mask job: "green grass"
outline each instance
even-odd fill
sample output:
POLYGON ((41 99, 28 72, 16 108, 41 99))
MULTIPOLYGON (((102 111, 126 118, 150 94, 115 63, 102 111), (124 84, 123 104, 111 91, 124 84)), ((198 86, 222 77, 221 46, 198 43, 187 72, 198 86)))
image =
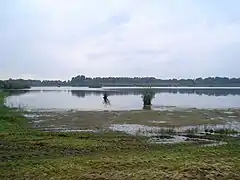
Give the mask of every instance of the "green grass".
POLYGON ((94 134, 92 133, 57 133, 41 132, 34 130, 29 127, 26 119, 22 117, 19 113, 3 106, 3 100, 7 94, 0 93, 0 118, 1 122, 0 127, 0 179, 100 179, 240 179, 240 140, 222 136, 217 136, 213 138, 223 138, 228 141, 227 145, 216 147, 201 147, 197 144, 184 144, 166 145, 148 144, 145 138, 129 136, 124 134, 111 132, 94 134))
POLYGON ((229 135, 230 134, 234 134, 232 135, 237 134, 240 132, 234 130, 226 129, 218 129, 220 130, 215 130, 214 133, 223 134, 229 135))

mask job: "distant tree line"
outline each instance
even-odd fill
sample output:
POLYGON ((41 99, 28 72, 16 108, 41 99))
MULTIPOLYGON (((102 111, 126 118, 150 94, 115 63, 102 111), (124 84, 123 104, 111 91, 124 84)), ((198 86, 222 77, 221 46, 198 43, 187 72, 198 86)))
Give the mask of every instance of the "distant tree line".
POLYGON ((152 77, 136 77, 132 78, 128 77, 102 77, 104 78, 98 77, 94 78, 86 77, 83 75, 79 76, 73 77, 69 83, 73 86, 87 86, 91 85, 112 86, 137 86, 135 87, 142 86, 146 86, 173 87, 183 87, 181 86, 190 87, 199 87, 203 86, 212 87, 217 87, 221 86, 225 87, 229 86, 230 87, 235 87, 240 86, 240 78, 215 77, 202 78, 192 79, 159 79, 152 77))
POLYGON ((74 77, 70 80, 66 81, 54 80, 33 80, 15 79, 11 79, 4 81, 0 81, 0 88, 5 89, 20 89, 39 86, 85 86, 90 87, 113 86, 117 86, 122 87, 126 86, 137 87, 150 87, 148 86, 157 87, 240 87, 240 78, 215 77, 202 78, 192 79, 159 79, 152 77, 136 77, 132 78, 128 77, 95 77, 93 78, 84 76, 83 74, 78 76, 74 77))
POLYGON ((11 80, 12 79, 4 81, 0 80, 0 89, 25 89, 30 88, 30 86, 26 81, 22 80, 23 81, 11 80))

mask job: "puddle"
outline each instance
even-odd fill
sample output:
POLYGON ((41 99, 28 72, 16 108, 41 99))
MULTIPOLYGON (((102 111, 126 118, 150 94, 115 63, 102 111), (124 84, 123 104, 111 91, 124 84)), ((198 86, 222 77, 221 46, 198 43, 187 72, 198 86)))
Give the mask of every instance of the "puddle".
POLYGON ((40 123, 46 121, 44 120, 36 120, 32 121, 32 123, 40 123))
POLYGON ((37 114, 36 114, 24 114, 23 116, 26 118, 37 118, 41 116, 37 114))
POLYGON ((225 142, 219 141, 207 139, 199 138, 191 138, 181 135, 173 135, 175 136, 170 136, 168 137, 164 136, 150 137, 149 142, 149 143, 160 144, 168 144, 181 143, 185 142, 192 143, 197 143, 202 144, 203 148, 204 147, 218 146, 228 144, 225 142))
POLYGON ((49 132, 97 132, 97 130, 85 129, 74 129, 60 128, 45 128, 43 129, 42 130, 42 131, 49 132))
POLYGON ((149 141, 150 143, 163 144, 179 143, 184 142, 188 139, 187 137, 178 135, 174 135, 176 136, 164 137, 165 136, 150 137, 149 141))
POLYGON ((156 105, 152 105, 152 109, 162 111, 173 111, 179 109, 175 106, 170 106, 156 105))
POLYGON ((207 144, 204 144, 203 147, 210 147, 217 146, 226 145, 227 143, 228 142, 218 141, 220 142, 215 142, 207 144))
POLYGON ((23 116, 26 118, 30 118, 30 119, 42 117, 53 117, 53 115, 47 114, 42 114, 44 113, 38 114, 32 113, 34 114, 24 114, 23 116))
POLYGON ((111 130, 116 131, 123 132, 127 134, 134 135, 138 135, 140 134, 145 136, 149 136, 156 135, 155 133, 154 135, 154 131, 158 131, 162 128, 159 127, 149 126, 137 124, 111 124, 109 128, 111 130))
POLYGON ((224 114, 234 114, 234 112, 229 111, 225 111, 224 114))
POLYGON ((96 130, 92 130, 88 129, 86 130, 74 129, 76 130, 72 129, 64 129, 66 130, 61 130, 57 132, 92 132, 96 133, 97 131, 96 130))
POLYGON ((162 124, 167 123, 166 121, 148 121, 152 123, 162 124))
MULTIPOLYGON (((209 146, 213 146, 222 145, 226 143, 202 138, 197 138, 203 136, 210 133, 205 130, 210 128, 213 132, 219 130, 219 131, 223 129, 227 131, 234 130, 238 132, 239 132, 240 128, 240 123, 238 122, 232 121, 234 122, 229 122, 223 125, 207 125, 191 126, 187 126, 175 128, 161 127, 149 126, 137 124, 111 124, 109 128, 110 129, 114 131, 124 132, 124 133, 132 135, 138 135, 142 136, 149 137, 149 143, 166 144, 176 143, 187 142, 196 142, 209 146), (186 134, 195 134, 194 137, 190 137, 186 134)), ((237 136, 240 134, 240 133, 236 133, 238 134, 233 134, 237 136)))
POLYGON ((228 118, 237 118, 237 116, 228 116, 228 118))
POLYGON ((141 135, 148 136, 155 135, 161 133, 191 133, 205 133, 207 129, 208 130, 210 131, 224 130, 222 129, 229 130, 239 132, 240 132, 240 122, 236 121, 233 121, 229 122, 224 123, 226 124, 208 125, 188 126, 176 127, 168 128, 170 127, 161 127, 149 126, 137 124, 111 124, 109 128, 110 129, 114 131, 117 131, 124 132, 131 135, 141 135))

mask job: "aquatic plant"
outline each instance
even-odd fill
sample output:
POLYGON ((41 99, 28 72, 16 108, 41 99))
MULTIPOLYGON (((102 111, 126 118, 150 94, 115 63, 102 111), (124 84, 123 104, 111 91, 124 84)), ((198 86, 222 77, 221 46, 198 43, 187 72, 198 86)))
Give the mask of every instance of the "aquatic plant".
POLYGON ((155 93, 150 90, 145 90, 147 91, 143 92, 142 97, 142 99, 144 107, 146 106, 150 106, 153 104, 151 103, 152 101, 155 97, 155 93))

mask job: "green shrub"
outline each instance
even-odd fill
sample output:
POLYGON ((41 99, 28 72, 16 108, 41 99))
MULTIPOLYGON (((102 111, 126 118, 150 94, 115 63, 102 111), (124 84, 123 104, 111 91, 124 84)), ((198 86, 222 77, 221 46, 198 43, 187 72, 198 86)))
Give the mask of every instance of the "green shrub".
POLYGON ((153 101, 151 100, 155 98, 155 93, 151 92, 153 91, 147 90, 142 94, 142 99, 144 106, 150 106, 153 104, 151 102, 153 101))

